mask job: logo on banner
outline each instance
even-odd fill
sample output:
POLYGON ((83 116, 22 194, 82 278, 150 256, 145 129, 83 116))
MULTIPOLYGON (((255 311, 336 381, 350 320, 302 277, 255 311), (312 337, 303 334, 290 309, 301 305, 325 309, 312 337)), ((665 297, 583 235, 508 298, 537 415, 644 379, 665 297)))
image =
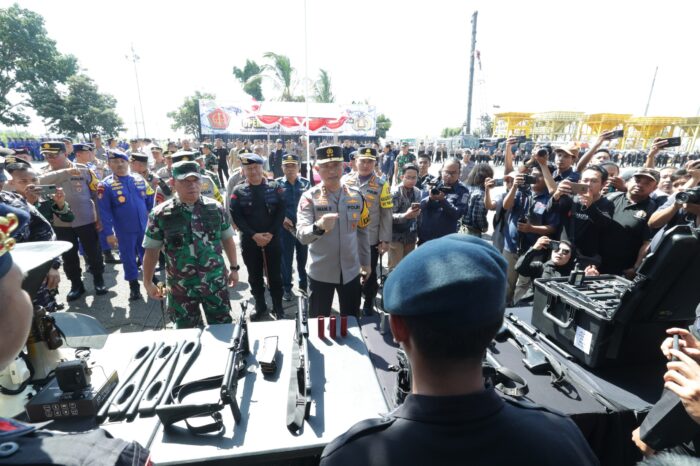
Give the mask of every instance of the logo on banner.
POLYGON ((210 124, 213 129, 224 130, 229 126, 230 119, 228 114, 220 108, 216 108, 216 109, 210 112, 207 116, 210 124))

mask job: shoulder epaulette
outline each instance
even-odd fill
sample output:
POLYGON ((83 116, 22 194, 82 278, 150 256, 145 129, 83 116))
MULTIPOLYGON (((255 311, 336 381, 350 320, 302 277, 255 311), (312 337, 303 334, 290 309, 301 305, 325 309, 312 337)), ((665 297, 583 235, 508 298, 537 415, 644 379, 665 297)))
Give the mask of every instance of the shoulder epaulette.
POLYGON ((369 419, 361 421, 356 424, 343 434, 338 437, 326 446, 323 452, 322 458, 328 457, 340 448, 349 443, 364 436, 384 430, 393 424, 397 418, 394 417, 389 417, 385 418, 381 418, 369 419))

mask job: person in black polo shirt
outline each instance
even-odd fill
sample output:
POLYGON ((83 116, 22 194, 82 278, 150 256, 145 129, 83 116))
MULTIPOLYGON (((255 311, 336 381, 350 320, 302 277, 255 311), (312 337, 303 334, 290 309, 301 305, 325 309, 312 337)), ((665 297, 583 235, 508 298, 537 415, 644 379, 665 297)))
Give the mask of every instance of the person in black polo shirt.
POLYGON ((583 171, 580 183, 588 185, 588 191, 575 196, 572 193, 572 182, 568 180, 561 181, 548 204, 547 210, 554 210, 559 213, 563 229, 561 238, 572 243, 579 261, 584 267, 590 265, 600 265, 601 259, 599 252, 601 240, 613 214, 614 206, 611 201, 601 195, 601 188, 607 180, 608 174, 606 170, 598 166, 592 166, 583 171))
POLYGON ((223 144, 223 140, 220 138, 215 138, 215 146, 213 152, 218 159, 218 173, 222 186, 225 186, 228 179, 229 178, 228 163, 227 159, 229 152, 223 144))
POLYGON ((650 217, 656 209, 656 204, 650 197, 651 193, 656 189, 660 174, 655 170, 643 168, 636 171, 628 184, 628 189, 627 193, 617 192, 606 195, 607 199, 611 201, 614 206, 612 218, 608 219, 604 216, 601 220, 606 229, 605 239, 600 245, 600 253, 602 257, 600 272, 606 274, 626 275, 629 279, 634 277, 636 268, 646 253, 651 237, 648 221, 650 217))

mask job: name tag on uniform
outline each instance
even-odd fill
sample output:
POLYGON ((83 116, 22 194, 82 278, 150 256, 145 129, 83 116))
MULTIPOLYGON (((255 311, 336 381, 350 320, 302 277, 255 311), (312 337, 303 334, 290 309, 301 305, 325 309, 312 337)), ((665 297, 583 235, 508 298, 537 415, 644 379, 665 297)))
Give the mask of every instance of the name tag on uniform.
POLYGON ((327 205, 325 205, 317 206, 319 205, 315 206, 315 210, 321 212, 331 212, 331 206, 327 205))

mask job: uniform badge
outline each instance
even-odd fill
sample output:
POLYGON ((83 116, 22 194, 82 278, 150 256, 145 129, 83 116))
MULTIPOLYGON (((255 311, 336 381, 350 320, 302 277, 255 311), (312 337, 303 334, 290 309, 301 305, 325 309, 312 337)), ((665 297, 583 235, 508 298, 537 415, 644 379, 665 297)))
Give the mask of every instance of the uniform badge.
POLYGON ((124 193, 120 190, 118 191, 117 192, 118 195, 122 195, 124 193))
POLYGON ((120 196, 116 199, 121 203, 125 203, 126 202, 126 198, 124 196, 120 196))
POLYGON ((75 192, 79 192, 78 193, 82 192, 82 187, 76 187, 75 190, 75 192))
POLYGON ((647 213, 645 211, 641 210, 640 210, 635 213, 635 218, 641 219, 645 219, 647 217, 647 213))
POLYGON ((208 190, 209 188, 209 183, 204 183, 203 182, 202 187, 203 192, 204 190, 208 190))

